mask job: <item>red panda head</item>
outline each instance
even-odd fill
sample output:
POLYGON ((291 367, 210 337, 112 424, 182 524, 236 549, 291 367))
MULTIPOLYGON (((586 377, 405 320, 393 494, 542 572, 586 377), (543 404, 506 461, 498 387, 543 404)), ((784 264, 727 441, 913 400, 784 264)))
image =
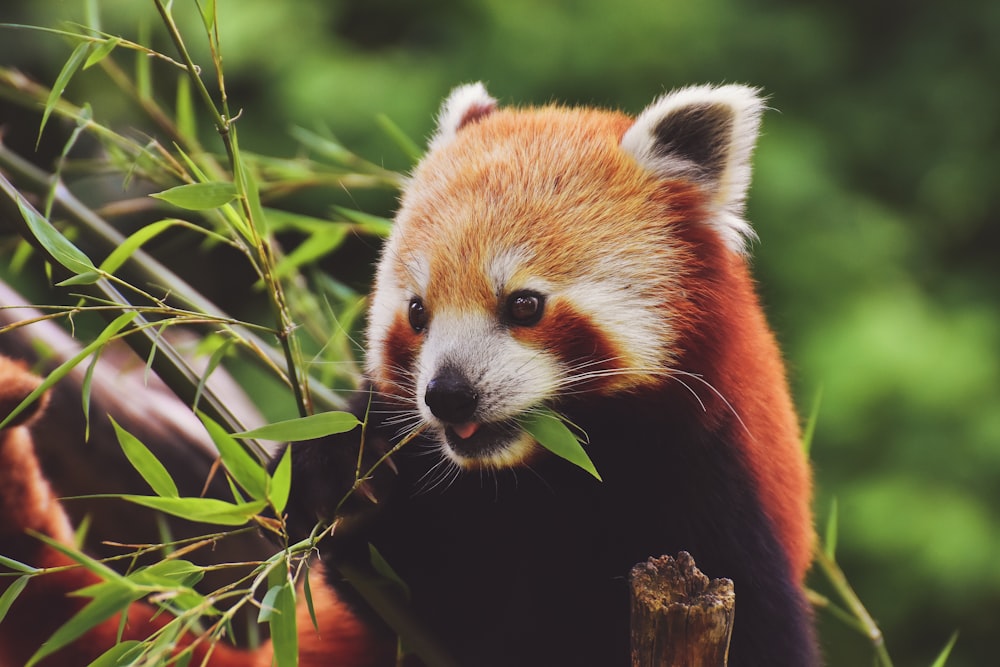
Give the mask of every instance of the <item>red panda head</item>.
POLYGON ((653 388, 666 382, 690 317, 685 306, 689 268, 699 262, 681 231, 694 226, 724 254, 739 255, 752 231, 741 215, 762 103, 754 90, 742 86, 692 87, 661 96, 635 119, 616 112, 554 107, 501 110, 480 83, 457 88, 444 103, 430 149, 406 186, 394 230, 383 251, 370 313, 368 371, 376 390, 398 396, 441 443, 443 453, 462 467, 518 465, 537 451, 537 444, 516 425, 518 416, 542 406, 557 408, 576 399, 653 388))

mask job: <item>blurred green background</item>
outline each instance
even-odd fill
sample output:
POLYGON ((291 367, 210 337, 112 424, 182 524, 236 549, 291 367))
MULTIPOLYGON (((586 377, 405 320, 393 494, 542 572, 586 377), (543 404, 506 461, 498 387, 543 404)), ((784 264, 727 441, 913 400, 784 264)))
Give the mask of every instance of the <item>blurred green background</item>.
MULTIPOLYGON (((762 87, 771 101, 756 155, 748 215, 761 236, 753 260, 766 307, 785 349, 802 414, 823 393, 812 453, 816 468, 818 525, 823 526, 833 498, 839 500, 838 560, 885 634, 896 665, 929 665, 954 630, 961 634, 949 665, 968 667, 995 664, 1000 615, 1000 227, 995 221, 1000 201, 1000 2, 973 0, 952 4, 887 0, 703 0, 530 1, 526 0, 219 0, 231 106, 244 111, 239 123, 244 148, 276 155, 295 154, 289 127, 328 127, 348 146, 373 162, 404 170, 409 162, 380 131, 373 117, 383 111, 414 138, 427 137, 440 99, 457 83, 481 79, 504 104, 559 102, 617 107, 635 113, 664 90, 695 82, 744 82, 762 87)), ((15 66, 49 85, 72 49, 58 38, 6 29, 0 33, 0 65, 15 66)), ((135 39, 145 23, 159 49, 172 53, 149 3, 132 0, 98 0, 105 29, 135 39)), ((114 88, 93 77, 68 89, 69 99, 90 102, 106 124, 143 131, 133 109, 114 88)), ((85 3, 55 0, 4 0, 0 21, 54 26, 83 18, 85 3)), ((871 664, 871 647, 854 632, 822 615, 823 648, 834 666, 871 664)), ((289 206, 316 214, 338 200, 389 216, 392 194, 313 192, 289 206)), ((31 149, 38 122, 5 105, 6 142, 31 149)), ((367 262, 345 256, 330 263, 362 287, 368 277, 367 262)))

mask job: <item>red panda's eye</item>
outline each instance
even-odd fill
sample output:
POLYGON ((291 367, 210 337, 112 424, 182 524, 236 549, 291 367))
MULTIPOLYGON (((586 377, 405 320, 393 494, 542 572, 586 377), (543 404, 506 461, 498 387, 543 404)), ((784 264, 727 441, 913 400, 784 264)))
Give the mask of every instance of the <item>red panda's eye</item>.
POLYGON ((540 321, 544 308, 544 296, 533 291, 519 291, 511 294, 508 298, 506 304, 506 317, 510 323, 520 326, 532 326, 540 321))
POLYGON ((422 300, 418 297, 412 297, 409 303, 408 312, 409 323, 414 331, 419 333, 426 328, 428 321, 428 316, 422 300))

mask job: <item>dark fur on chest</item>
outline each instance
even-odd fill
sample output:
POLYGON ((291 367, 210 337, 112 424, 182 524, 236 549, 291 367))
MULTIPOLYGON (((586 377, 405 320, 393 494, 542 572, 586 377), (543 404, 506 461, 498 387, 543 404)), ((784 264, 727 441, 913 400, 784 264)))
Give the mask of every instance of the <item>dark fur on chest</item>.
MULTIPOLYGON (((360 530, 332 551, 330 565, 352 552, 365 559, 371 542, 411 589, 414 612, 464 665, 585 665, 608 666, 629 664, 627 574, 631 566, 652 556, 689 551, 707 576, 734 579, 737 605, 730 664, 736 667, 751 665, 811 665, 817 663, 808 608, 758 500, 737 448, 732 445, 736 423, 724 422, 711 432, 702 429, 695 414, 667 414, 654 404, 634 399, 608 400, 597 413, 571 415, 591 436, 587 449, 604 480, 600 482, 568 462, 547 455, 530 469, 468 472, 430 489, 428 471, 438 460, 429 442, 414 441, 393 457, 399 473, 378 489, 388 497, 360 530)), ((314 479, 318 470, 312 442, 293 446, 297 472, 314 479)), ((349 601, 358 599, 331 566, 329 580, 349 601)))

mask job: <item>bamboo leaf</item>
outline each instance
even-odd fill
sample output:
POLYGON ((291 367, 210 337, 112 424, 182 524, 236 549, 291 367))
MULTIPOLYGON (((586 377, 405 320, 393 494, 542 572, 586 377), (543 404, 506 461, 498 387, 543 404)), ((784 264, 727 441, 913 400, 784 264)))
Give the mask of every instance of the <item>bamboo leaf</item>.
POLYGON ((198 415, 218 450, 226 469, 234 480, 256 500, 264 500, 267 496, 267 473, 261 462, 253 456, 218 424, 199 410, 198 415))
POLYGON ((48 546, 97 575, 100 579, 133 588, 129 582, 121 575, 103 563, 85 554, 80 550, 57 541, 46 535, 29 531, 33 535, 48 546))
POLYGON ((210 181, 208 182, 187 184, 178 186, 150 195, 150 196, 187 210, 209 210, 221 207, 237 197, 237 191, 233 183, 210 181))
POLYGON ((216 18, 216 0, 203 0, 200 4, 203 23, 207 32, 212 32, 216 18))
POLYGON ((816 393, 810 413, 802 433, 802 443, 803 449, 807 457, 810 453, 820 409, 823 392, 821 387, 816 393))
POLYGON ((77 285, 87 285, 96 283, 102 277, 99 273, 92 271, 88 271, 58 282, 55 284, 60 287, 65 287, 77 285))
POLYGON ((142 568, 129 575, 128 579, 140 586, 180 587, 192 587, 204 577, 206 569, 182 558, 159 561, 147 567, 142 568))
POLYGON ((267 219, 260 199, 258 183, 253 173, 247 168, 247 163, 243 160, 239 145, 237 127, 230 125, 231 148, 233 155, 232 163, 234 168, 234 179, 239 185, 239 192, 245 197, 249 212, 250 221, 257 235, 262 236, 267 233, 267 219))
POLYGON ((947 644, 931 666, 932 667, 944 667, 957 640, 958 636, 958 632, 956 631, 951 636, 947 644))
POLYGON ((136 317, 137 313, 132 310, 119 316, 108 325, 96 338, 73 357, 54 369, 40 384, 36 389, 32 392, 0 422, 0 428, 2 428, 46 391, 69 373, 85 358, 102 347, 113 337, 136 317))
POLYGON ((91 423, 90 416, 90 411, 92 387, 93 376, 100 356, 98 351, 92 358, 87 367, 81 387, 81 399, 82 407, 85 419, 85 442, 89 442, 90 430, 91 423))
POLYGON ((221 342, 212 352, 204 370, 200 375, 192 404, 196 410, 202 394, 209 379, 222 360, 235 343, 234 339, 230 338, 225 338, 221 342))
POLYGON ((837 500, 835 497, 831 504, 830 513, 828 517, 824 541, 824 551, 831 560, 835 559, 835 554, 838 535, 838 507, 837 500))
POLYGON ((27 565, 18 561, 2 555, 0 555, 0 565, 6 568, 17 571, 30 574, 38 571, 38 568, 27 565))
POLYGON ((143 643, 136 640, 127 640, 117 644, 106 651, 94 661, 89 664, 88 667, 119 667, 123 665, 128 665, 135 664, 134 658, 138 656, 142 649, 143 643), (126 659, 131 656, 133 660, 126 659))
POLYGON ((124 610, 134 601, 143 596, 142 592, 110 582, 105 582, 97 595, 49 638, 29 660, 26 667, 32 667, 44 658, 54 653, 115 614, 124 610))
POLYGON ((50 91, 45 105, 36 143, 36 149, 40 141, 42 134, 53 109, 60 99, 71 78, 84 62, 91 48, 91 42, 80 42, 75 48, 70 57, 64 65, 50 91))
POLYGON ((407 600, 411 600, 411 589, 406 583, 383 557, 373 544, 369 543, 369 552, 370 562, 374 570, 385 580, 398 589, 402 596, 407 600))
POLYGON ((281 515, 286 506, 289 497, 291 482, 291 447, 286 447, 278 464, 275 469, 270 481, 268 497, 277 515, 281 515))
POLYGON ((330 435, 349 432, 361 424, 356 416, 348 412, 331 411, 293 419, 276 422, 248 431, 232 434, 237 438, 257 438, 271 440, 295 442, 323 437, 330 435))
POLYGON ((28 583, 31 578, 30 574, 24 574, 16 579, 13 583, 10 584, 0 597, 0 624, 18 596, 28 583))
POLYGON ((303 592, 313 628, 317 631, 319 631, 318 621, 316 616, 315 607, 312 595, 310 580, 310 568, 306 567, 305 569, 303 585, 303 592))
POLYGON ((193 521, 217 525, 238 526, 245 524, 254 516, 260 513, 266 507, 266 503, 262 501, 235 504, 212 498, 173 498, 150 496, 122 495, 116 496, 133 503, 193 521))
POLYGON ((262 602, 258 622, 268 622, 274 651, 275 664, 279 667, 293 667, 297 666, 298 648, 298 639, 296 627, 295 599, 294 590, 288 581, 281 584, 271 586, 262 602))
POLYGON ((296 126, 291 128, 290 134, 304 146, 322 156, 338 164, 349 164, 357 159, 355 155, 334 139, 328 138, 301 127, 296 126))
POLYGON ((381 237, 387 237, 392 228, 392 221, 385 218, 338 206, 333 207, 335 212, 349 221, 359 226, 362 231, 381 237))
POLYGON ((121 43, 121 39, 116 36, 112 36, 101 42, 88 57, 82 68, 85 70, 98 63, 105 58, 121 43))
POLYGON ((128 237, 112 251, 99 267, 101 271, 111 274, 115 273, 135 251, 150 240, 171 227, 181 224, 181 220, 171 219, 165 219, 143 226, 128 237))
POLYGON ((175 483, 168 471, 150 450, 134 436, 122 428, 112 417, 111 421, 121 448, 130 462, 157 495, 163 497, 176 498, 180 496, 175 483))
POLYGON ((93 117, 92 107, 86 102, 78 113, 74 130, 64 145, 57 163, 56 168, 50 179, 50 186, 46 195, 43 214, 46 219, 50 218, 55 199, 61 180, 62 171, 70 152, 86 127, 90 125, 93 117))
POLYGON ((97 269, 86 254, 81 251, 74 245, 45 218, 32 207, 20 194, 15 193, 18 207, 24 220, 34 237, 50 256, 53 261, 64 267, 74 274, 96 273, 97 269))
POLYGON ((541 445, 553 453, 567 460, 588 472, 600 481, 603 481, 576 435, 568 428, 560 417, 548 410, 536 410, 525 414, 518 419, 519 425, 541 445))
POLYGON ((382 130, 410 160, 411 166, 419 161, 423 155, 423 151, 416 142, 411 139, 391 118, 384 114, 378 114, 376 117, 376 122, 382 130))
POLYGON ((291 252, 280 260, 275 267, 275 275, 281 279, 290 276, 302 266, 318 261, 340 247, 347 235, 348 230, 345 226, 328 225, 326 230, 312 234, 291 252))

